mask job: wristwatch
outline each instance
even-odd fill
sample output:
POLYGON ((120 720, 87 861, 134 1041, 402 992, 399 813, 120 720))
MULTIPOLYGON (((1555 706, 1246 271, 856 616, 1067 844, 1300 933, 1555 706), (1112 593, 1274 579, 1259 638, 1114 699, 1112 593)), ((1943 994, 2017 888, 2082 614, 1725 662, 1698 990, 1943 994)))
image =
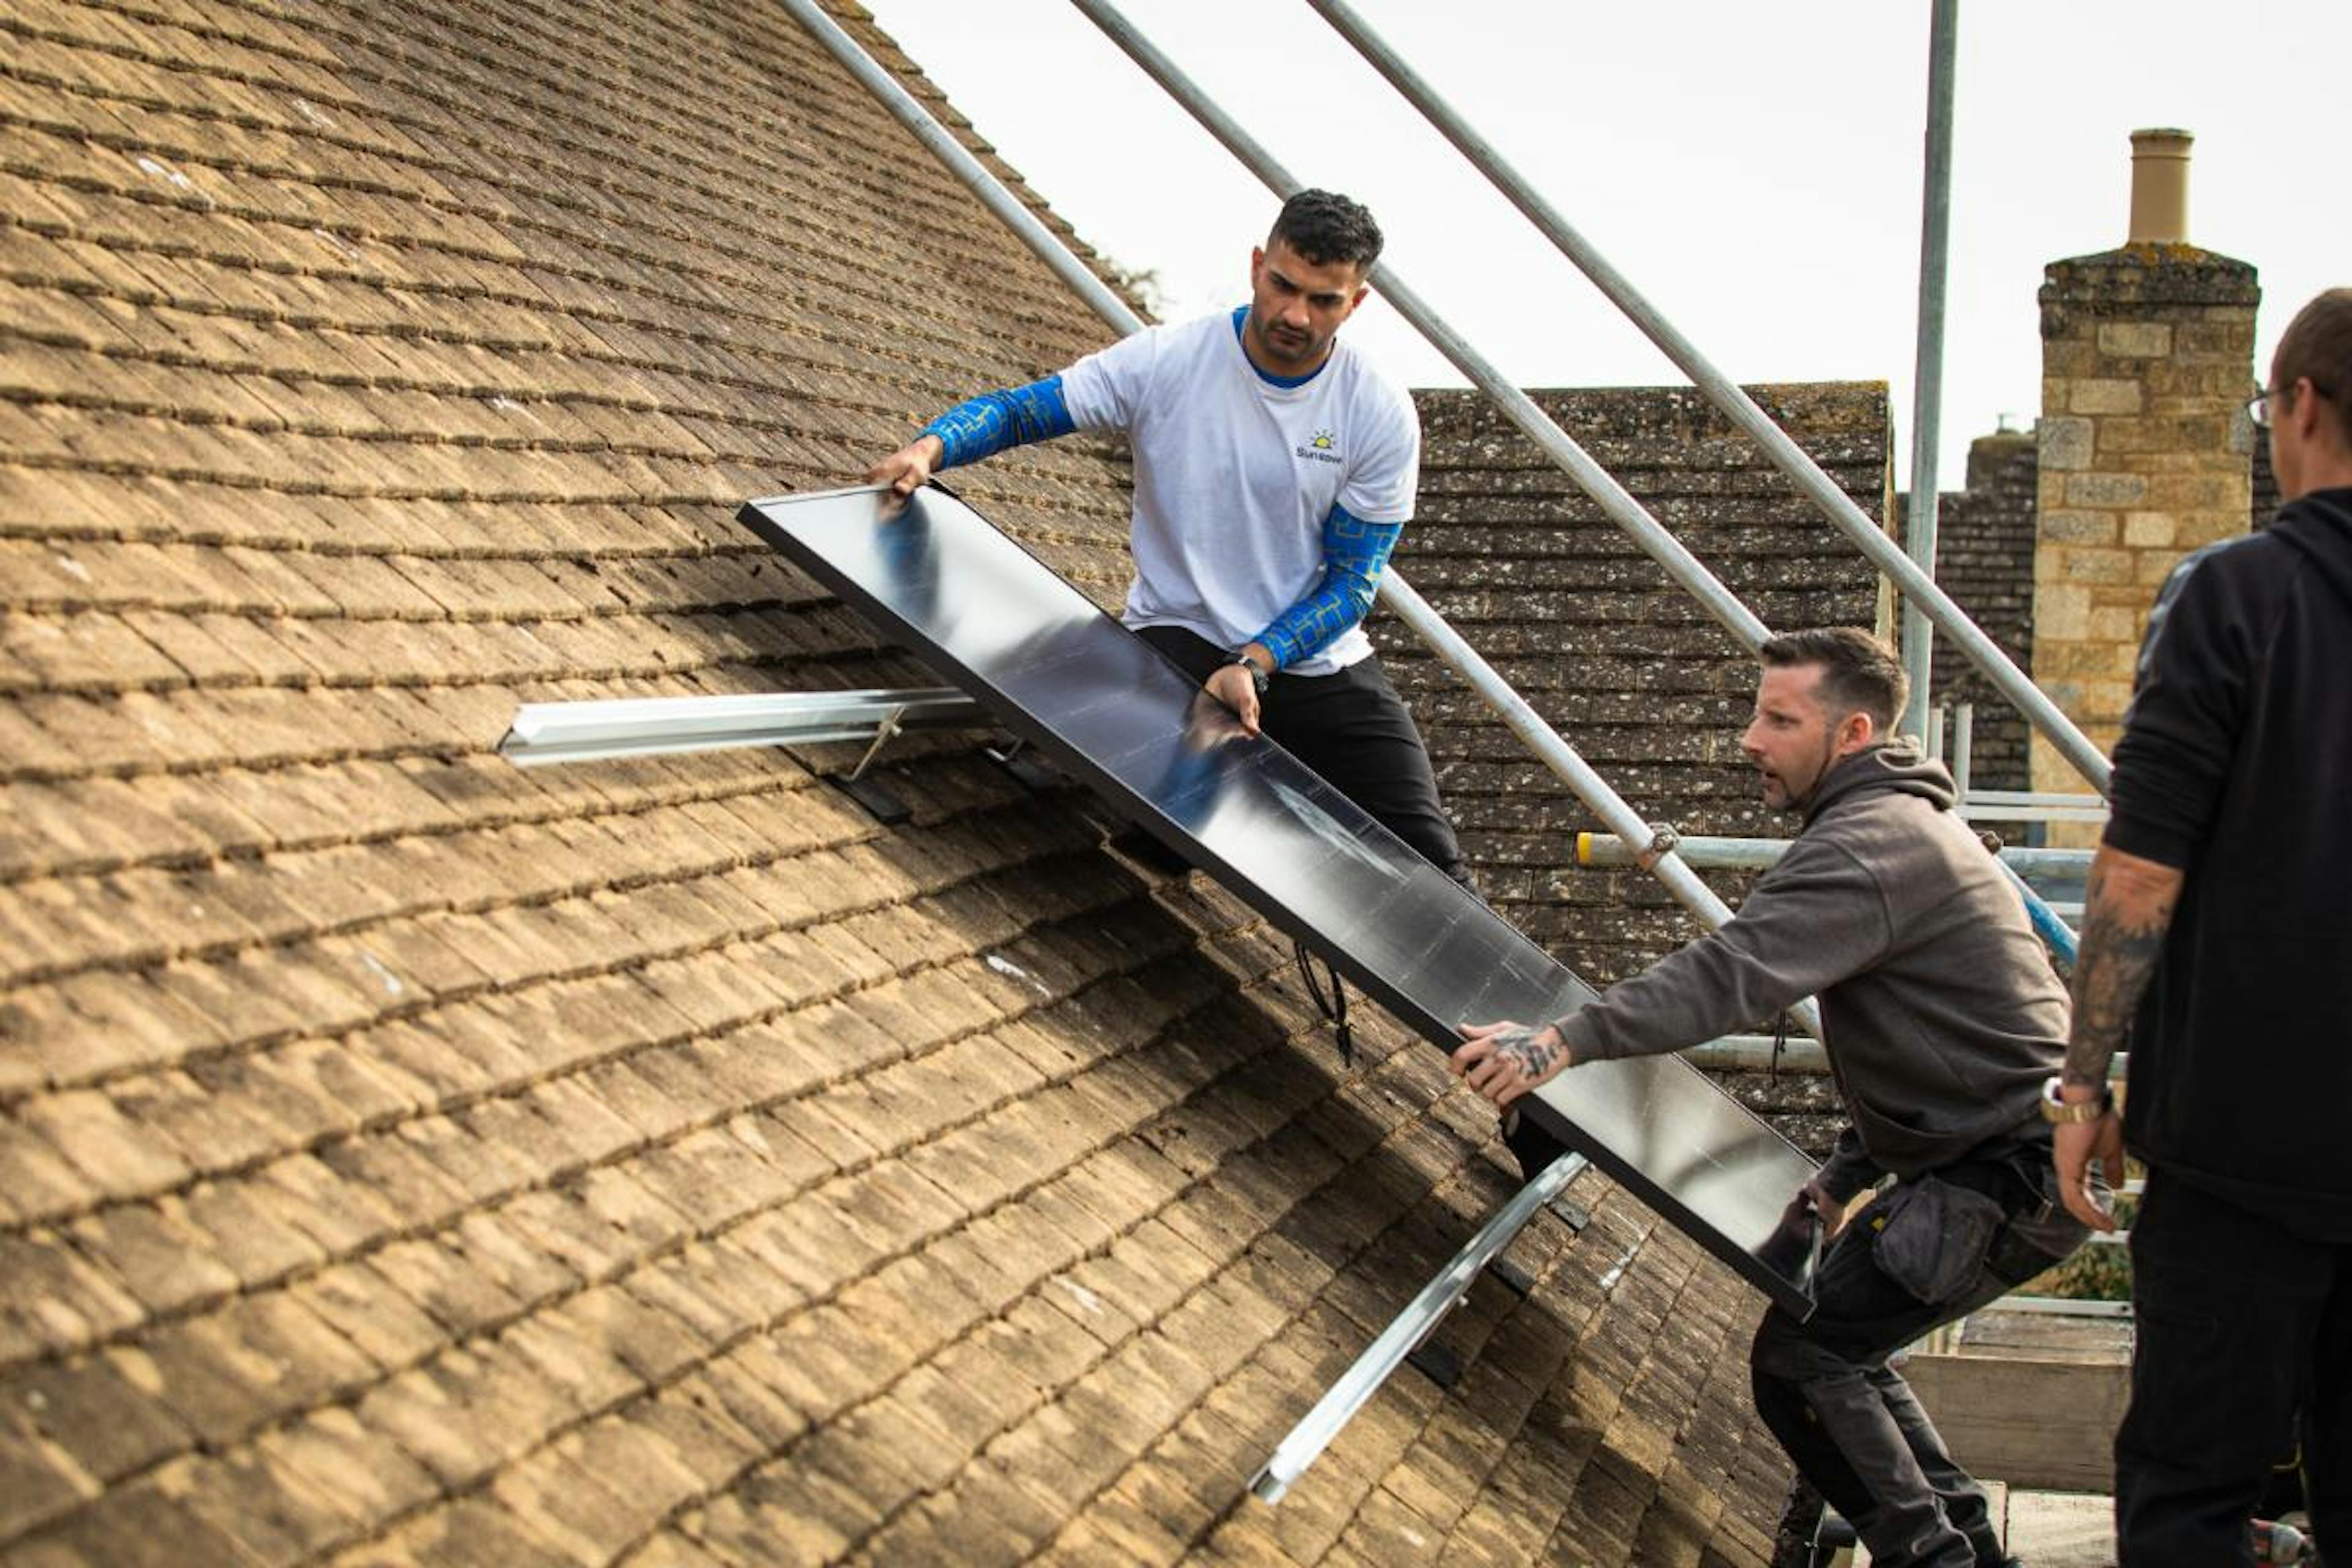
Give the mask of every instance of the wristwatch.
POLYGON ((1256 695, 1263 699, 1268 690, 1269 677, 1260 665, 1244 651, 1237 649, 1229 654, 1218 668, 1236 666, 1244 668, 1248 671, 1256 695))
POLYGON ((2042 1119, 2050 1123, 2063 1125, 2085 1123, 2097 1121, 2114 1110, 2114 1093, 2111 1086, 2103 1084, 2097 1100, 2076 1103, 2061 1099, 2062 1077, 2054 1075, 2046 1079, 2042 1089, 2039 1108, 2042 1119))

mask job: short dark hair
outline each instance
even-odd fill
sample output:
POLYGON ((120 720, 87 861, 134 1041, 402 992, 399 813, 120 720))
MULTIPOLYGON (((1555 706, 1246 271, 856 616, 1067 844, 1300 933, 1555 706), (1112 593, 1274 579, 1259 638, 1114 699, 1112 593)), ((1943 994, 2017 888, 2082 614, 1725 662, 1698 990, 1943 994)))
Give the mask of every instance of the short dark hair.
POLYGON ((2352 288, 2337 288, 2322 292, 2300 310, 2283 335, 2273 357, 2272 388, 2282 394, 2305 376, 2330 404, 2337 436, 2352 445, 2352 411, 2345 400, 2352 398, 2352 288))
POLYGON ((1317 189, 1301 190, 1286 200, 1267 237, 1267 247, 1282 241, 1313 265, 1353 264, 1368 274, 1377 261, 1385 242, 1380 227, 1365 206, 1342 195, 1317 189))
POLYGON ((1898 657, 1885 642, 1860 628, 1841 626, 1801 630, 1771 637, 1759 647, 1759 658, 1768 668, 1822 667, 1819 690, 1834 720, 1857 710, 1870 714, 1879 732, 1889 732, 1908 698, 1908 680, 1898 657))

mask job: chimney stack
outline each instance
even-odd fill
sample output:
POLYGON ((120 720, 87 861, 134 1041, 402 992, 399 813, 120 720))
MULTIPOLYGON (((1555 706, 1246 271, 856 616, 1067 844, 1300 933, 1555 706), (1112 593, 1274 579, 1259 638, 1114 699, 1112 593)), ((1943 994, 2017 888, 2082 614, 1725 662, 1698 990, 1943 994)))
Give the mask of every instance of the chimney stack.
POLYGON ((2180 129, 2157 128, 2132 132, 2133 166, 2127 244, 2182 244, 2188 240, 2188 170, 2193 133, 2180 129))
MULTIPOLYGON (((2032 653, 2034 679, 2102 747, 2112 744, 2131 695, 2137 647, 2156 590, 2188 552, 2248 531, 2252 510, 2248 422, 2241 410, 2253 375, 2254 317, 2261 292, 2252 265, 2197 248, 2187 241, 2186 176, 2190 134, 2179 129, 2136 130, 2129 241, 2110 251, 2049 263, 2041 291, 2043 388, 2037 437, 2037 524, 2032 653)), ((2044 738, 2032 742, 2031 774, 2035 790, 2079 790, 2079 779, 2044 738)), ((2051 844, 2095 841, 2053 824, 2051 844)))

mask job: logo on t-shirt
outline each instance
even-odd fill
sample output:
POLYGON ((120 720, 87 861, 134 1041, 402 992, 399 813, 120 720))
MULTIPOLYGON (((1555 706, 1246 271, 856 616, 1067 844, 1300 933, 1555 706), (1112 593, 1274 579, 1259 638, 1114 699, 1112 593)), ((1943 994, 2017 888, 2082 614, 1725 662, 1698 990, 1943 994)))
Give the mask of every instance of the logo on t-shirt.
POLYGON ((1328 428, 1318 428, 1314 434, 1309 443, 1296 447, 1296 453, 1298 458, 1336 464, 1344 460, 1336 448, 1336 434, 1328 428))

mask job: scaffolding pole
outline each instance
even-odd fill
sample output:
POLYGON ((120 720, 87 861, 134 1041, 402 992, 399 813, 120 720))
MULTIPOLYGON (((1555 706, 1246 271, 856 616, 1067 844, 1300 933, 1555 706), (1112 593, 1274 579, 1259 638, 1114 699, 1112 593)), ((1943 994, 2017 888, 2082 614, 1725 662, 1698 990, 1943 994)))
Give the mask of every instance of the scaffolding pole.
MULTIPOLYGON (((2003 847, 1996 859, 2024 907, 2033 929, 2052 952, 2070 965, 2076 960, 2077 934, 2024 879, 2027 874, 2071 877, 2086 873, 2090 852, 2079 850, 2003 847)), ((1793 841, 1781 839, 1675 835, 1673 844, 1677 856, 1695 868, 1763 871, 1779 863, 1793 841)), ((1632 866, 1655 841, 1629 841, 1623 837, 1581 832, 1577 835, 1576 865, 1591 868, 1632 866)))
MULTIPOLYGON (((1701 868, 1764 870, 1778 863, 1793 840, 1767 837, 1680 835, 1675 840, 1675 852, 1690 865, 1701 868)), ((2085 875, 2093 854, 2090 850, 2029 847, 2004 847, 1997 852, 2000 860, 2023 875, 2075 878, 2085 875)), ((1620 836, 1579 832, 1574 862, 1580 868, 1610 868, 1633 866, 1650 845, 1647 839, 1630 841, 1620 836)))
MULTIPOLYGON (((1945 318, 1958 0, 1935 0, 1932 14, 1924 171, 1910 492, 1906 519, 1906 543, 1910 561, 1932 580, 1936 564, 1939 495, 1938 456, 1945 318)), ((1906 606, 1902 627, 1902 651, 1909 686, 1909 703, 1900 724, 1904 733, 1924 735, 1931 694, 1934 626, 1906 606)))
MULTIPOLYGON (((989 199, 988 204, 1060 277, 1087 279, 1081 296, 1122 334, 1140 330, 1143 323, 930 117, 927 110, 811 0, 781 0, 787 9, 964 183, 989 199)), ((1612 492, 1619 501, 1603 507, 1753 652, 1768 634, 1762 623, 1554 424, 1414 300, 1409 316, 1461 365, 1477 364, 1492 395, 1524 410, 1523 427, 1594 495, 1612 492)), ((1614 834, 1646 837, 1651 827, 1391 566, 1381 574, 1379 595, 1442 660, 1463 676, 1614 834)), ((1647 869, 1711 930, 1727 922, 1733 911, 1705 882, 1669 851, 1656 856, 1647 869)), ((1214 132, 1228 132, 1249 151, 1243 156, 1268 184, 1286 196, 1298 187, 1274 161, 1196 93, 1177 95, 1214 132)), ((1114 12, 1079 1, 1080 7, 1117 39, 1126 33, 1121 47, 1173 69, 1114 12)), ((1801 1027, 1818 1036, 1819 1010, 1810 1000, 1790 1012, 1801 1027)), ((1400 283, 1382 273, 1382 292, 1403 310, 1400 283)))
MULTIPOLYGON (((1747 394, 1710 362, 1481 136, 1340 0, 1307 0, 1570 259, 1733 422, 1753 438, 1774 463, 2020 710, 2102 795, 2107 789, 2108 762, 2055 704, 1820 468, 1747 394)), ((1074 0, 1101 26, 1099 0, 1074 0)), ((1199 119, 1194 95, 1171 91, 1199 119)), ((1391 292, 1387 273, 1379 281, 1384 295, 1391 292)))
MULTIPOLYGON (((1770 634, 1767 626, 1554 421, 1478 353, 1386 264, 1375 268, 1371 279, 1382 296, 1482 391, 1625 532, 1752 654, 1770 634)), ((1278 197, 1286 199, 1303 184, 1107 0, 1072 0, 1077 8, 1278 197)))

